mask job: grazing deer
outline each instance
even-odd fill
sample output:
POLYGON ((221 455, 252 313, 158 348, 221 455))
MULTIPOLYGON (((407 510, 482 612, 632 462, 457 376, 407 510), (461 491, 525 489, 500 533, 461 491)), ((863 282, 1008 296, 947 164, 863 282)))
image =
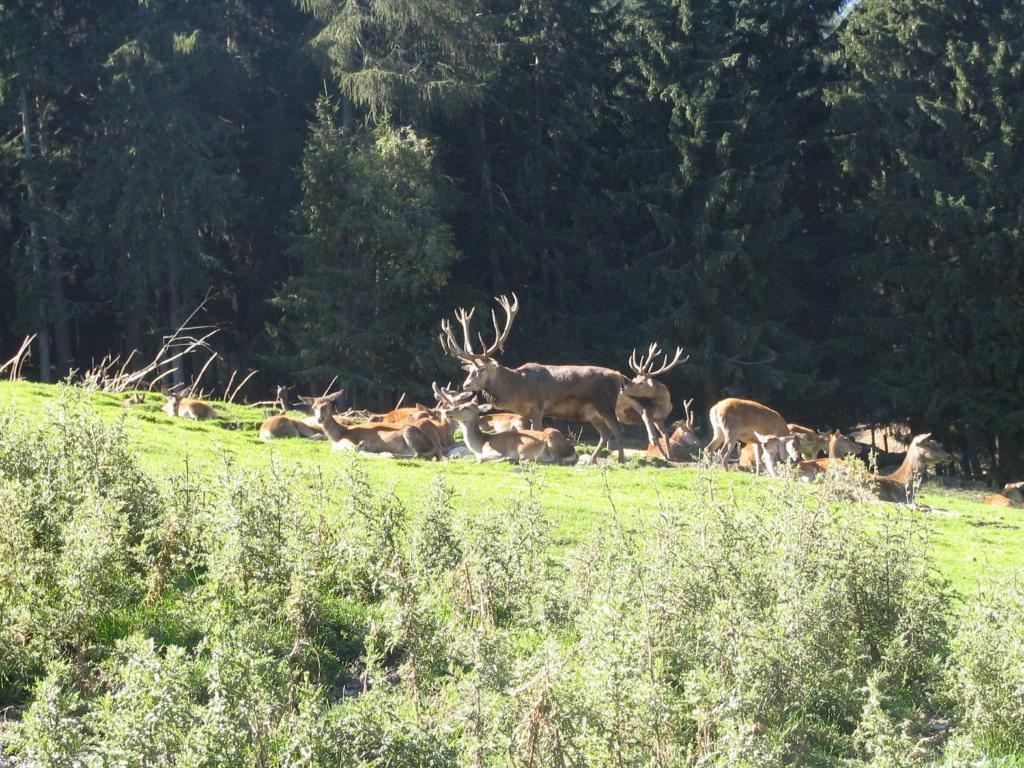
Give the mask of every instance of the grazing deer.
POLYGON ((439 340, 444 351, 461 362, 468 375, 463 385, 463 390, 483 392, 493 406, 525 415, 534 430, 542 429, 545 416, 577 422, 590 422, 601 436, 590 461, 594 461, 613 439, 617 445, 620 463, 625 461, 621 428, 616 417, 616 404, 618 396, 629 380, 619 372, 597 366, 525 364, 513 369, 503 366, 493 356, 504 347, 518 310, 518 301, 513 293, 511 302, 505 295, 496 299, 506 315, 503 327, 499 326, 496 313, 491 310, 496 339, 482 352, 473 351, 470 326, 474 310, 459 309, 456 316, 462 328, 463 343, 458 343, 450 321, 443 321, 439 340))
POLYGON ((208 404, 199 400, 182 397, 181 393, 166 393, 167 401, 160 409, 171 416, 201 421, 220 418, 219 414, 208 404))
POLYGON ((616 402, 616 419, 623 424, 644 424, 648 435, 649 445, 654 446, 665 460, 669 460, 670 456, 665 444, 667 440, 665 422, 672 409, 671 396, 668 387, 655 378, 666 373, 681 363, 685 363, 689 358, 682 358, 683 348, 677 347, 674 358, 670 362, 666 353, 659 368, 654 369, 655 358, 663 353, 657 343, 651 343, 647 354, 638 360, 635 347, 627 361, 636 376, 621 389, 616 402))
POLYGON ((414 456, 439 458, 442 454, 435 435, 429 434, 414 424, 399 426, 380 424, 370 424, 355 426, 344 426, 335 420, 333 412, 333 402, 342 394, 341 389, 333 394, 315 398, 301 398, 312 406, 316 422, 331 441, 334 449, 359 451, 396 456, 414 456))
POLYGON ((434 388, 438 401, 446 403, 444 410, 449 418, 461 424, 466 444, 480 462, 506 459, 517 461, 521 459, 536 460, 547 460, 562 465, 575 465, 579 459, 573 444, 558 429, 550 428, 539 430, 513 430, 492 434, 485 433, 479 428, 483 412, 488 406, 478 406, 472 393, 456 394, 439 388, 435 383, 434 388))
POLYGON ((709 411, 709 419, 713 432, 713 438, 706 448, 708 452, 717 451, 719 459, 723 462, 740 443, 751 444, 757 442, 756 432, 766 435, 783 436, 790 434, 788 425, 779 413, 772 409, 754 401, 735 398, 726 398, 715 404, 709 411))
MULTIPOLYGON (((672 425, 672 431, 664 446, 667 450, 668 460, 674 462, 690 461, 698 458, 703 443, 696 433, 694 426, 694 415, 692 409, 693 398, 684 401, 683 405, 685 416, 684 420, 678 421, 672 425)), ((646 458, 659 458, 664 456, 660 446, 649 444, 646 450, 646 458)))
POLYGON ((924 433, 914 437, 907 451, 905 459, 898 469, 886 475, 871 475, 872 480, 876 483, 879 498, 884 501, 914 504, 915 485, 926 466, 951 460, 952 456, 936 441, 930 438, 930 433, 924 433))
POLYGON ((828 438, 820 433, 816 430, 802 426, 798 424, 791 423, 786 425, 790 433, 801 436, 800 446, 801 454, 804 459, 813 459, 817 457, 820 451, 827 450, 828 442, 828 438))
POLYGON ((805 460, 798 463, 798 471, 800 480, 809 482, 819 475, 825 472, 832 463, 847 456, 859 454, 860 444, 842 434, 837 429, 829 434, 827 458, 805 460))

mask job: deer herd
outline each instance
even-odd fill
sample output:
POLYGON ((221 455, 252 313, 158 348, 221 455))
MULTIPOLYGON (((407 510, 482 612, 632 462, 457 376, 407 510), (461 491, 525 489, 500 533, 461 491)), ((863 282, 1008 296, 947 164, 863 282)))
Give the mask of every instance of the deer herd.
MULTIPOLYGON (((401 407, 358 423, 334 410, 342 391, 292 402, 286 387, 278 387, 277 403, 283 413, 268 417, 259 428, 260 439, 301 438, 330 440, 332 447, 388 456, 438 459, 472 455, 478 461, 535 461, 571 465, 581 461, 573 441, 557 428, 543 426, 545 418, 591 424, 600 436, 593 453, 581 460, 594 462, 606 450, 616 450, 620 462, 625 460, 622 425, 643 425, 649 440, 645 456, 666 464, 697 460, 704 452, 726 466, 735 453, 737 465, 775 476, 781 463, 792 463, 800 480, 810 481, 846 456, 863 452, 863 446, 836 431, 826 434, 785 420, 777 411, 754 401, 731 397, 715 403, 709 411, 710 441, 705 447, 695 429, 692 399, 684 401, 684 420, 666 426, 673 405, 668 387, 657 378, 689 360, 680 347, 670 356, 653 343, 639 358, 635 350, 627 361, 633 377, 602 366, 527 363, 510 369, 496 359, 508 339, 520 306, 515 295, 497 298, 503 317, 492 309, 493 341, 486 346, 482 334, 472 332, 473 310, 458 309, 455 316, 460 331, 448 320, 441 322, 440 345, 467 373, 460 390, 432 385, 436 404, 401 407), (464 445, 456 443, 456 428, 460 429, 464 445)), ((926 465, 950 461, 951 455, 927 433, 913 437, 901 466, 890 474, 870 476, 881 499, 912 503, 915 485, 926 465)), ((209 404, 170 393, 163 410, 170 415, 199 420, 219 417, 209 404)))

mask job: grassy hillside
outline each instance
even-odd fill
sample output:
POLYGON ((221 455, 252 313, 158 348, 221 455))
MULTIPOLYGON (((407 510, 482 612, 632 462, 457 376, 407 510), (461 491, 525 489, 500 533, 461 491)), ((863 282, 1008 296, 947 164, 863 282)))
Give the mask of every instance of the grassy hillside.
MULTIPOLYGON (((224 419, 204 424, 170 417, 159 411, 163 396, 150 393, 143 404, 123 408, 124 395, 90 394, 95 409, 107 420, 121 420, 145 470, 159 477, 170 478, 187 468, 209 478, 228 462, 245 469, 268 470, 273 463, 284 474, 337 474, 354 459, 321 441, 291 440, 261 443, 256 430, 266 412, 244 406, 216 404, 224 419)), ((590 533, 606 527, 613 514, 629 529, 642 530, 664 508, 683 509, 702 483, 711 483, 716 494, 770 498, 778 489, 778 481, 737 472, 702 475, 697 468, 659 468, 632 461, 623 466, 565 468, 541 466, 531 473, 541 505, 554 526, 555 541, 564 546, 579 542, 590 533)), ((983 491, 950 491, 929 483, 919 496, 932 522, 934 557, 939 568, 961 594, 969 594, 992 579, 999 579, 1024 566, 1024 509, 997 509, 982 504, 983 491)), ((455 491, 459 506, 464 509, 494 510, 527 485, 527 475, 518 467, 461 460, 444 463, 358 458, 372 484, 391 488, 404 502, 417 502, 440 474, 455 491)), ((24 382, 0 383, 0 410, 43 418, 60 392, 58 387, 24 382)), ((815 495, 816 488, 808 487, 805 493, 815 495)))

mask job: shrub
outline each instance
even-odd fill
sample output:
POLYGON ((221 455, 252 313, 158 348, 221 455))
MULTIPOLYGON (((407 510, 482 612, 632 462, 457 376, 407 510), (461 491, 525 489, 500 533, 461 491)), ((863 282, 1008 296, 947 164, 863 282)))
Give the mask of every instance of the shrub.
POLYGON ((1024 587, 1018 578, 981 594, 965 607, 952 642, 947 669, 951 697, 963 723, 963 734, 981 754, 991 757, 1024 755, 1024 587))

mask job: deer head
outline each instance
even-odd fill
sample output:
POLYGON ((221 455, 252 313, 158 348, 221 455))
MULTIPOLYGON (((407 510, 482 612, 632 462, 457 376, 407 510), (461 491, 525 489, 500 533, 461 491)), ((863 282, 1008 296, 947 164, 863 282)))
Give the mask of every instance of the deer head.
POLYGON ((341 389, 331 394, 313 398, 304 396, 299 396, 301 401, 311 406, 317 424, 323 425, 332 420, 333 404, 345 391, 341 389))
POLYGON ((471 392, 455 392, 447 388, 441 388, 433 381, 432 387, 438 402, 438 408, 445 418, 462 423, 468 423, 475 422, 484 409, 477 403, 475 393, 471 392))
POLYGON ((931 438, 931 433, 924 433, 913 438, 911 445, 908 451, 916 451, 918 460, 926 464, 932 464, 945 462, 952 460, 952 455, 939 443, 931 438))
POLYGON ((629 357, 629 366, 635 375, 632 380, 633 384, 631 394, 642 397, 644 389, 654 395, 657 385, 653 379, 668 372, 678 365, 687 361, 690 356, 682 357, 684 349, 678 346, 671 362, 667 354, 665 354, 659 367, 655 368, 655 360, 658 356, 663 354, 657 342, 650 344, 646 354, 638 359, 635 347, 629 357))
POLYGON ((495 338, 491 344, 485 347, 482 335, 477 336, 482 351, 478 352, 474 350, 470 325, 475 309, 468 310, 461 308, 457 310, 456 317, 462 329, 462 344, 456 340, 454 329, 449 320, 442 321, 442 332, 438 337, 443 350, 448 354, 461 362, 468 375, 463 385, 463 390, 480 390, 485 388, 490 377, 500 365, 493 356, 501 350, 506 342, 519 308, 517 298, 513 292, 511 302, 506 295, 495 298, 505 315, 504 323, 500 326, 496 311, 491 312, 495 338))

